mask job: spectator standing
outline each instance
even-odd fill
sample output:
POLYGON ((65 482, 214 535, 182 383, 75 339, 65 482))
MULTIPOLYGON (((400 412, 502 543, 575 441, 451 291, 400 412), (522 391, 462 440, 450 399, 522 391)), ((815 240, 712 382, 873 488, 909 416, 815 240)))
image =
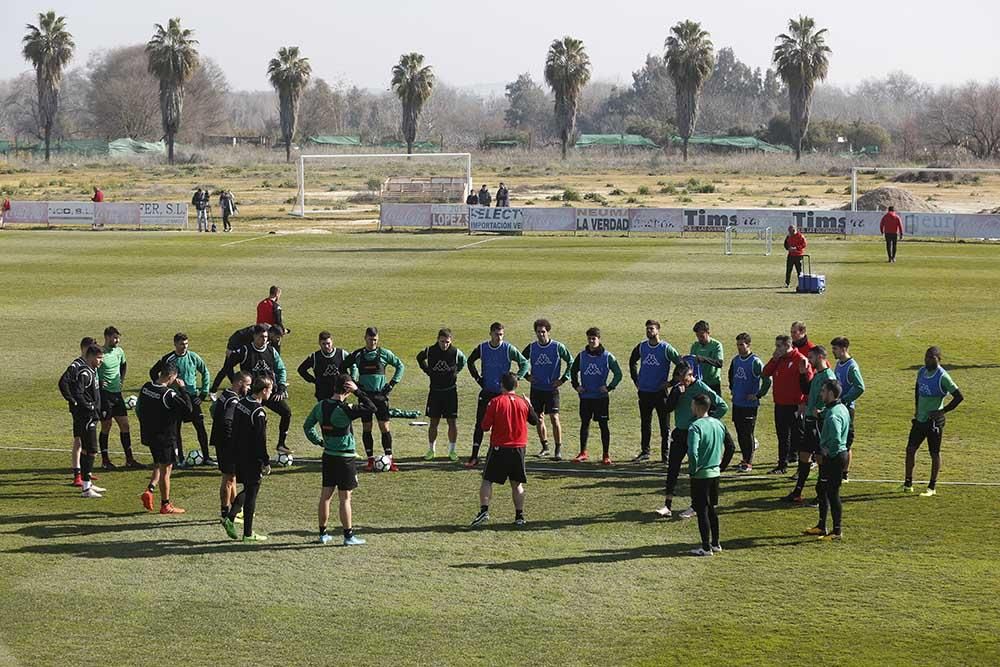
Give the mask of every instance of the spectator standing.
POLYGON ((208 191, 198 187, 192 199, 192 205, 196 208, 198 232, 208 231, 208 213, 209 195, 208 191))
POLYGON ((11 208, 11 202, 9 197, 5 197, 3 200, 2 205, 0 205, 0 229, 4 229, 4 220, 8 212, 11 208))
POLYGON ((479 205, 479 199, 476 190, 472 189, 469 194, 466 200, 466 204, 472 206, 479 205))
POLYGON ((499 185, 496 195, 496 207, 509 207, 509 190, 502 181, 499 185))
POLYGON ((104 202, 104 194, 102 190, 98 186, 94 186, 93 189, 94 194, 90 200, 95 203, 100 203, 104 202))
POLYGON ((478 204, 482 206, 490 206, 492 199, 491 194, 484 183, 478 193, 478 204))
POLYGON ((887 211, 880 221, 880 233, 884 234, 888 263, 895 263, 896 259, 897 243, 903 237, 903 228, 901 218, 895 211, 894 206, 889 206, 887 211))
POLYGON ((238 209, 232 192, 228 190, 224 190, 220 195, 219 200, 219 204, 223 222, 223 232, 230 232, 232 228, 230 222, 230 216, 238 214, 238 209))

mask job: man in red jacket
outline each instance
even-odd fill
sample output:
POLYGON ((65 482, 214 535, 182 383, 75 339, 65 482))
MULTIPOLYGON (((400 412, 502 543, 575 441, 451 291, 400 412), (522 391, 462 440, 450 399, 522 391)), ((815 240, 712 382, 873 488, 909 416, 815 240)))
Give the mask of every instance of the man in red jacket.
POLYGON ((785 284, 786 288, 790 286, 790 279, 792 268, 795 267, 797 278, 802 272, 802 258, 805 252, 807 246, 807 242, 803 234, 797 230, 795 226, 789 226, 787 235, 784 241, 784 247, 787 252, 786 265, 785 284))
MULTIPOLYGON (((281 294, 281 288, 273 284, 269 290, 269 296, 257 304, 257 312, 256 323, 281 327, 283 331, 283 335, 288 335, 292 332, 283 322, 282 311, 279 301, 281 294)), ((276 344, 272 340, 272 346, 280 353, 280 337, 276 344)))
MULTIPOLYGON (((804 436, 804 426, 802 413, 806 398, 801 390, 800 375, 800 367, 807 359, 792 344, 791 336, 778 336, 775 340, 775 349, 772 357, 764 367, 762 375, 773 379, 772 394, 774 402, 774 415, 776 432, 778 443, 778 463, 768 474, 786 474, 790 455, 794 461, 798 454, 798 450, 804 436)), ((806 375, 810 380, 813 372, 807 368, 806 375)))
POLYGON ((538 425, 538 417, 528 400, 516 394, 518 379, 514 373, 508 372, 501 377, 502 393, 489 402, 481 424, 483 430, 491 432, 490 447, 483 473, 479 496, 481 507, 471 525, 478 526, 489 520, 489 505, 492 494, 492 484, 503 484, 510 480, 515 511, 515 526, 525 526, 525 520, 523 512, 525 494, 524 485, 526 481, 525 456, 528 434, 528 424, 538 425))
POLYGON ((894 206, 889 206, 887 211, 880 221, 880 231, 884 236, 886 245, 886 249, 889 263, 894 263, 895 261, 898 240, 902 239, 903 234, 903 230, 901 218, 895 211, 894 206))

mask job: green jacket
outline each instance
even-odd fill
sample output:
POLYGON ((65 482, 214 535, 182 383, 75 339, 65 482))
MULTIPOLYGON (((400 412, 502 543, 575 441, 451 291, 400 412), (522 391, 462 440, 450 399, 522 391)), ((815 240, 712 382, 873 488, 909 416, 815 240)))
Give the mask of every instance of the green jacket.
POLYGON ((324 455, 344 457, 355 457, 356 445, 352 427, 352 421, 363 416, 374 414, 376 407, 364 393, 357 392, 358 404, 354 405, 332 399, 326 399, 317 403, 307 417, 303 425, 304 434, 311 443, 324 447, 324 455))
POLYGON ((149 375, 151 380, 155 382, 158 378, 160 371, 165 364, 172 362, 177 366, 178 376, 185 384, 185 388, 190 395, 207 394, 209 390, 209 373, 206 363, 196 352, 189 350, 184 355, 178 356, 174 351, 165 355, 150 368, 149 375), (197 381, 197 377, 200 373, 201 379, 200 387, 197 381))
POLYGON ((829 458, 837 456, 843 452, 847 451, 847 441, 850 424, 850 415, 847 407, 839 402, 827 406, 822 413, 822 422, 820 434, 820 449, 822 454, 829 458))
POLYGON ((675 428, 681 430, 687 430, 694 419, 691 409, 691 405, 694 398, 699 395, 706 395, 712 400, 711 416, 718 419, 724 416, 728 411, 729 407, 722 397, 717 394, 701 380, 696 380, 681 393, 677 385, 669 392, 667 402, 668 410, 673 410, 675 418, 675 428))
POLYGON ((836 380, 836 376, 834 370, 829 368, 816 372, 810 382, 806 407, 805 417, 809 419, 818 419, 814 411, 819 410, 821 414, 825 406, 820 398, 820 391, 824 382, 828 380, 836 380))
POLYGON ((687 439, 689 470, 691 478, 703 479, 719 477, 724 445, 725 428, 719 420, 711 416, 707 416, 696 420, 689 426, 687 439))

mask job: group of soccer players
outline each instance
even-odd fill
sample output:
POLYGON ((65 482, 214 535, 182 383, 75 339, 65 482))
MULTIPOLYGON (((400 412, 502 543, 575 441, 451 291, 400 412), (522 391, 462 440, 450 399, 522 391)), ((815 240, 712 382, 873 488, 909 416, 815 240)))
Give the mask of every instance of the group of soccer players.
MULTIPOLYGON (((645 337, 629 354, 628 371, 637 392, 641 432, 636 464, 651 460, 652 416, 657 413, 661 461, 666 464, 665 501, 658 513, 672 517, 674 492, 685 457, 689 465, 691 505, 678 516, 697 517, 703 543, 691 553, 707 557, 721 550, 717 518, 718 479, 740 449, 739 473, 752 472, 758 443, 755 432, 761 398, 772 391, 779 457, 769 474, 784 474, 795 464, 795 486, 784 500, 800 505, 811 468, 819 466, 816 500, 820 520, 805 533, 829 540, 843 535, 839 488, 849 477, 855 426, 855 402, 866 391, 859 364, 851 356, 847 337, 831 340, 832 367, 827 350, 809 340, 804 323, 793 322, 789 335, 776 336, 773 354, 766 362, 753 352, 751 334, 740 333, 727 371, 736 441, 720 419, 731 410, 720 387, 725 351, 703 319, 693 326, 695 338, 686 356, 661 337, 659 321, 645 321, 645 337)), ((440 329, 435 343, 417 353, 417 365, 430 378, 425 412, 429 420, 427 460, 435 458, 441 419, 447 421, 448 457, 457 462, 458 377, 465 368, 480 387, 468 469, 484 464, 479 511, 472 525, 488 521, 492 484, 511 483, 517 525, 523 525, 528 425, 535 425, 541 446, 538 456, 563 459, 563 433, 560 418, 560 387, 568 381, 577 393, 580 421, 578 463, 588 461, 590 422, 597 422, 602 445, 601 464, 610 465, 610 397, 625 377, 616 357, 603 346, 599 328, 586 330, 586 345, 575 355, 552 335, 552 323, 540 318, 533 325, 536 340, 520 350, 506 340, 504 325, 494 321, 485 339, 466 358, 448 329, 440 329), (528 400, 516 395, 521 379, 531 384, 528 400), (485 462, 480 454, 486 431, 491 433, 485 462)), ((228 341, 225 363, 209 386, 209 370, 182 332, 174 336, 174 349, 155 362, 135 404, 142 444, 149 448, 155 465, 141 501, 152 512, 158 488, 162 515, 185 512, 169 500, 172 468, 185 462, 180 425, 193 424, 204 464, 220 467, 220 519, 228 535, 251 542, 267 539, 253 530, 253 517, 262 478, 271 471, 267 442, 267 410, 279 415, 277 453, 292 454, 286 440, 291 421, 287 374, 279 349, 287 329, 281 321, 280 289, 275 286, 258 307, 258 323, 234 333, 228 341), (201 404, 212 397, 211 436, 207 431, 201 404), (215 395, 225 379, 230 387, 215 395)), ((345 545, 364 544, 352 529, 351 493, 357 486, 353 421, 360 419, 368 471, 375 466, 374 427, 377 423, 389 470, 395 471, 389 396, 405 374, 405 362, 380 343, 378 328, 367 327, 364 346, 350 353, 334 346, 330 332, 319 333, 319 348, 300 363, 297 373, 313 387, 317 402, 302 426, 307 440, 322 447, 322 489, 317 510, 322 544, 333 542, 327 531, 332 495, 337 490, 345 545)), ((132 453, 129 421, 121 389, 128 369, 118 329, 107 327, 102 346, 90 337, 81 340, 81 354, 66 370, 58 383, 73 416, 73 476, 84 498, 102 497, 93 471, 98 450, 105 470, 114 468, 107 450, 111 424, 117 422, 127 467, 142 468, 132 453)), ((907 448, 904 491, 911 492, 915 452, 926 438, 932 461, 931 480, 922 496, 935 495, 944 418, 964 397, 941 364, 940 350, 931 347, 915 384, 915 413, 907 448)))

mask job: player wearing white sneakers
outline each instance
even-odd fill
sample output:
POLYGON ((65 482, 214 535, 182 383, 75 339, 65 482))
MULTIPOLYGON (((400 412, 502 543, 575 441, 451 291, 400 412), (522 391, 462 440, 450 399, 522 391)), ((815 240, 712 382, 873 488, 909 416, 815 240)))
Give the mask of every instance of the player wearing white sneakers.
POLYGON ((80 461, 81 465, 82 489, 81 498, 101 498, 105 489, 93 484, 91 475, 98 450, 97 425, 99 421, 101 400, 98 371, 103 361, 103 352, 101 348, 91 344, 84 353, 85 364, 79 368, 74 382, 70 386, 74 438, 80 438, 82 448, 80 461))

